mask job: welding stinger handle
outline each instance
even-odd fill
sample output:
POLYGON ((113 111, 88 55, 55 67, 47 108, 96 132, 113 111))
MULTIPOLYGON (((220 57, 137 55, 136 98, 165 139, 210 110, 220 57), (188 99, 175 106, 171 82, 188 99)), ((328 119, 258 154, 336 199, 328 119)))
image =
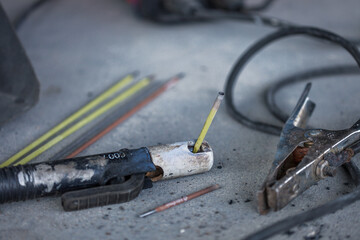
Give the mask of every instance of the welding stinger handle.
POLYGON ((9 167, 0 169, 0 203, 25 200, 60 193, 69 192, 75 190, 91 188, 121 182, 123 177, 156 170, 151 158, 148 148, 143 148, 130 150, 125 149, 115 152, 55 161, 9 167))

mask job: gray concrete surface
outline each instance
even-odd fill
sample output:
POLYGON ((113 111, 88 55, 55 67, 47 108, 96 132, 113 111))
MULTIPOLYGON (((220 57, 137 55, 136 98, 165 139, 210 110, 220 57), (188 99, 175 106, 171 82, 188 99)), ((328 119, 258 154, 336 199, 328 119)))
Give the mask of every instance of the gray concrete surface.
MULTIPOLYGON (((138 147, 186 140, 196 138, 217 92, 223 88, 226 77, 233 63, 247 47, 273 29, 231 20, 170 26, 159 25, 136 18, 131 11, 122 1, 114 0, 98 1, 97 0, 52 1, 35 11, 18 32, 20 38, 32 62, 41 84, 40 101, 35 107, 0 129, 0 160, 5 160, 80 107, 124 74, 134 70, 141 70, 142 76, 155 73, 159 82, 179 72, 184 72, 187 76, 178 84, 85 151, 82 155, 111 151, 125 147, 138 147)), ((315 207, 350 191, 354 188, 342 171, 333 179, 324 180, 304 193, 281 211, 262 216, 257 213, 255 195, 267 173, 275 153, 278 137, 256 132, 241 125, 231 118, 222 105, 207 137, 215 152, 215 164, 211 171, 204 174, 155 183, 153 188, 142 191, 138 198, 125 204, 108 206, 70 213, 62 210, 59 196, 0 205, 0 239, 234 239, 238 239, 280 219, 315 207), (182 205, 144 219, 139 219, 137 215, 156 206, 205 187, 216 182, 223 187, 217 191, 182 205)), ((252 118, 279 124, 266 110, 260 95, 267 85, 279 78, 312 67, 334 65, 341 63, 352 63, 352 59, 342 50, 327 44, 298 37, 279 42, 266 49, 250 63, 242 75, 236 88, 236 101, 238 106, 252 118)), ((266 14, 307 25, 312 25, 328 29, 347 37, 360 38, 360 4, 358 0, 340 1, 333 0, 303 1, 278 0, 266 14)), ((314 82, 310 96, 318 104, 310 123, 314 126, 335 129, 348 127, 359 118, 360 84, 355 76, 329 78, 314 82)), ((272 239, 302 239, 315 231, 321 231, 322 239, 360 239, 359 214, 360 201, 340 211, 293 229, 291 234, 278 235, 272 239)), ((290 111, 296 102, 305 84, 299 84, 282 90, 278 96, 281 106, 290 111)), ((76 134, 38 157, 35 161, 45 161, 75 138, 76 134)), ((9 10, 16 1, 1 0, 9 10)))

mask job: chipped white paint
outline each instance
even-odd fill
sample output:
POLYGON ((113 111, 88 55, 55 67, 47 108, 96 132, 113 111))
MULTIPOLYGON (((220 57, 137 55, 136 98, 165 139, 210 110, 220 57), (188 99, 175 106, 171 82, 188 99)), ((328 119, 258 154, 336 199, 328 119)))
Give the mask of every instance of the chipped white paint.
POLYGON ((100 159, 93 160, 89 160, 89 166, 98 166, 103 167, 107 165, 108 161, 109 160, 104 157, 103 159, 99 160, 100 159))
POLYGON ((161 167, 164 173, 162 179, 167 179, 202 173, 210 170, 213 164, 213 152, 211 148, 208 143, 204 141, 201 148, 202 150, 197 153, 193 153, 189 150, 189 146, 194 146, 193 140, 188 142, 180 142, 171 144, 148 147, 153 163, 157 166, 161 167))
POLYGON ((26 183, 29 182, 33 182, 33 180, 32 175, 30 175, 24 174, 22 171, 18 173, 18 181, 21 186, 26 186, 26 183))

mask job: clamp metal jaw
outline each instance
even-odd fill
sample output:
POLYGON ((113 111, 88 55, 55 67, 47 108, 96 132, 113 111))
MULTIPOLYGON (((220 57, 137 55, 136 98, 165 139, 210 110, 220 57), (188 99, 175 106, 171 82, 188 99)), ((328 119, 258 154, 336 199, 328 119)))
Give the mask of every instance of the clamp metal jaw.
POLYGON ((291 201, 318 181, 329 176, 334 176, 336 172, 336 168, 347 162, 349 162, 354 153, 350 146, 356 144, 360 141, 360 119, 349 129, 335 131, 322 129, 305 129, 307 122, 311 115, 315 107, 315 103, 308 98, 308 94, 312 85, 308 83, 295 108, 283 128, 274 161, 270 171, 261 189, 257 194, 258 200, 258 210, 260 214, 265 214, 271 209, 277 211, 283 208, 291 201))

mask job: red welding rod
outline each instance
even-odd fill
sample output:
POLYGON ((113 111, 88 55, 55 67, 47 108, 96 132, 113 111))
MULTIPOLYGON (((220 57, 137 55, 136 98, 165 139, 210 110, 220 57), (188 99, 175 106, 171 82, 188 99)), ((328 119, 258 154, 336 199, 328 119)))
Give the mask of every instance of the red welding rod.
POLYGON ((175 206, 183 203, 190 200, 198 197, 207 193, 211 192, 220 188, 221 187, 217 184, 211 186, 196 192, 190 194, 186 196, 170 202, 160 206, 152 210, 140 215, 141 218, 145 217, 154 213, 160 212, 175 206))

